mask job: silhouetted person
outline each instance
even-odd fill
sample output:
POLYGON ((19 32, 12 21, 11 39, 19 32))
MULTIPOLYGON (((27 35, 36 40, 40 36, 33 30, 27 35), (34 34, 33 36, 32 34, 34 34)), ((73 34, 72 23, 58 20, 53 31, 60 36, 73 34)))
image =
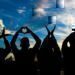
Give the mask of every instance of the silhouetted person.
MULTIPOLYGON (((35 62, 34 59, 36 54, 39 51, 39 48, 41 43, 41 41, 36 34, 33 33, 28 27, 22 27, 20 30, 16 32, 16 34, 13 37, 12 41, 11 41, 11 46, 12 46, 13 52, 15 56, 15 59, 16 59, 16 64, 19 64, 20 67, 21 67, 20 69, 25 68, 26 71, 23 72, 29 71, 27 72, 27 75, 28 75, 28 73, 31 73, 31 75, 33 75, 30 71, 33 71, 34 72, 35 69, 34 68, 35 68, 35 62), (16 40, 17 40, 19 33, 24 33, 22 31, 23 28, 26 29, 26 33, 30 33, 33 37, 35 39, 36 43, 35 46, 31 49, 31 48, 29 48, 30 47, 29 39, 25 37, 21 39, 21 44, 20 45, 21 46, 21 50, 18 49, 16 45, 16 40), (34 69, 34 70, 33 69, 34 69)), ((35 74, 34 75, 35 75, 35 74)))
POLYGON ((65 75, 74 75, 75 74, 74 70, 75 66, 75 60, 74 62, 75 52, 74 54, 75 50, 75 32, 71 33, 64 41, 62 46, 62 50, 64 63, 64 67, 65 75))
POLYGON ((40 52, 40 58, 41 68, 41 72, 42 74, 53 75, 60 75, 61 63, 61 53, 56 40, 53 34, 53 33, 55 29, 55 26, 54 29, 50 32, 49 30, 46 25, 46 28, 48 32, 48 34, 44 40, 41 47, 40 52))
POLYGON ((5 59, 5 58, 11 50, 10 45, 8 42, 8 39, 7 41, 6 36, 7 36, 9 35, 5 35, 5 29, 4 27, 1 37, 2 38, 4 39, 5 49, 4 48, 0 48, 0 64, 8 64, 5 59))

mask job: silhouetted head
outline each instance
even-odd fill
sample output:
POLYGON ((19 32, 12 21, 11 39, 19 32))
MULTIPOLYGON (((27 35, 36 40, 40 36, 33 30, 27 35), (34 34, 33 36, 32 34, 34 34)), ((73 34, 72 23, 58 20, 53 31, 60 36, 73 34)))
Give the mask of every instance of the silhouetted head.
POLYGON ((26 38, 22 38, 21 40, 21 44, 20 45, 22 49, 28 49, 30 45, 29 43, 29 39, 25 37, 26 38))

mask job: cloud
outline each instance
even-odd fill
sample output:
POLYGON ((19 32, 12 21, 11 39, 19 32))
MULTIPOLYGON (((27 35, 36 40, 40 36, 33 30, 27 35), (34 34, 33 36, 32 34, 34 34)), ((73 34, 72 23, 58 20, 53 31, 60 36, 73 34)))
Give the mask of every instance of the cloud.
POLYGON ((37 14, 37 16, 42 17, 42 16, 46 16, 48 12, 46 9, 50 10, 48 9, 53 8, 56 1, 57 0, 51 0, 53 1, 49 0, 42 0, 38 2, 37 5, 37 9, 36 7, 35 11, 37 14))
POLYGON ((59 21, 64 24, 71 28, 72 28, 72 25, 75 25, 75 15, 71 14, 67 12, 68 13, 64 12, 63 14, 58 14, 57 17, 57 21, 59 21))
POLYGON ((70 9, 75 8, 75 0, 58 0, 59 7, 63 8, 67 8, 70 9))
POLYGON ((51 8, 53 4, 52 4, 51 0, 49 3, 49 0, 41 0, 41 2, 40 2, 38 7, 46 9, 44 8, 51 8), (51 3, 50 4, 50 2, 51 2, 51 3))
POLYGON ((61 50, 62 44, 65 39, 72 31, 72 29, 67 26, 66 27, 64 26, 65 27, 57 26, 57 28, 55 32, 54 33, 55 36, 57 40, 58 44, 61 50))
MULTIPOLYGON (((67 29, 63 30, 62 26, 61 28, 57 27, 54 33, 54 35, 57 40, 59 47, 61 48, 63 40, 64 40, 67 35, 64 33, 62 33, 61 30, 63 31, 66 31, 66 30, 67 29), (60 31, 58 31, 59 29, 60 31)), ((35 34, 39 33, 42 34, 38 36, 42 37, 41 41, 42 39, 42 42, 47 35, 48 34, 46 28, 44 27, 34 32, 37 33, 35 34)), ((68 32, 69 31, 67 31, 67 32, 68 32)))
POLYGON ((56 33, 54 33, 60 47, 61 49, 62 45, 62 44, 65 38, 69 36, 72 32, 72 28, 75 28, 75 15, 74 11, 75 13, 74 7, 75 9, 75 0, 60 0, 59 2, 61 7, 62 3, 65 8, 62 10, 64 11, 56 14, 57 23, 57 24, 56 24, 57 26, 57 28, 55 32, 56 33), (59 22, 61 24, 57 25, 58 24, 59 22), (63 24, 63 26, 60 25, 63 24))
POLYGON ((40 4, 40 7, 46 9, 46 8, 50 8, 52 6, 48 3, 43 3, 45 4, 40 4))
POLYGON ((69 8, 75 8, 75 0, 65 0, 65 8, 71 9, 69 8))
POLYGON ((21 14, 25 12, 25 10, 21 9, 19 9, 17 10, 19 14, 21 14))
MULTIPOLYGON (((75 20, 74 22, 75 18, 72 14, 66 13, 65 12, 61 14, 57 14, 55 19, 57 19, 57 22, 55 23, 60 23, 60 25, 55 24, 57 25, 55 32, 54 33, 54 34, 58 42, 60 49, 64 40, 72 31, 72 25, 75 24, 75 20), (63 26, 61 26, 61 24, 62 22, 63 26), (65 18, 65 16, 66 16, 66 17, 65 18)), ((38 36, 43 36, 41 35, 46 36, 47 34, 47 32, 45 28, 42 28, 38 30, 37 29, 36 33, 40 33, 42 34, 38 36)))
POLYGON ((14 35, 16 31, 11 31, 6 29, 5 32, 5 34, 9 34, 14 35))
POLYGON ((58 0, 58 3, 60 8, 64 8, 65 6, 65 0, 58 0))
POLYGON ((0 19, 0 27, 4 27, 3 21, 4 20, 0 19))
MULTIPOLYGON (((5 27, 5 26, 2 19, 0 19, 0 36, 2 32, 4 27, 5 27)), ((14 35, 15 31, 10 31, 12 30, 5 29, 5 34, 9 34, 14 35)))
POLYGON ((56 38, 57 36, 58 42, 58 43, 61 49, 61 47, 63 42, 65 38, 69 36, 70 34, 71 32, 72 34, 72 28, 75 27, 75 15, 73 14, 71 14, 75 12, 71 10, 66 11, 68 10, 66 9, 64 9, 64 12, 56 15, 57 19, 57 23, 60 23, 60 25, 57 25, 57 29, 55 33, 56 38), (61 22, 63 25, 64 26, 61 26, 61 22), (72 13, 70 13, 71 11, 72 13))
POLYGON ((45 16, 46 14, 46 13, 45 9, 41 8, 37 8, 36 10, 35 8, 35 11, 37 15, 37 16, 42 17, 40 16, 45 16))
POLYGON ((24 13, 25 11, 26 13, 26 7, 21 7, 17 9, 17 12, 20 14, 24 13))

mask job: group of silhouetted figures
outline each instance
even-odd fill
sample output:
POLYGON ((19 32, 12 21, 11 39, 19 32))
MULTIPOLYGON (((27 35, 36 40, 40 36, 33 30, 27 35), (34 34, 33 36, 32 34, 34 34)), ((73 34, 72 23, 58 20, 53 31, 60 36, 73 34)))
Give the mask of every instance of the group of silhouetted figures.
MULTIPOLYGON (((44 75, 42 74, 49 75, 60 75, 60 71, 63 70, 64 70, 64 74, 67 75, 74 75, 74 69, 72 68, 75 68, 74 65, 75 64, 74 60, 75 52, 74 54, 75 44, 75 32, 71 33, 64 41, 62 45, 62 47, 61 51, 53 34, 53 33, 56 27, 56 25, 52 31, 49 30, 47 26, 46 27, 46 28, 48 32, 48 34, 44 40, 42 44, 41 41, 38 36, 34 33, 27 27, 23 27, 18 30, 13 37, 10 43, 8 41, 6 38, 6 36, 10 36, 9 35, 5 35, 5 29, 3 30, 1 38, 5 39, 4 40, 5 45, 5 49, 1 48, 0 49, 0 65, 6 64, 14 64, 13 68, 15 65, 16 67, 14 68, 17 68, 19 72, 22 69, 24 69, 23 73, 26 73, 26 75, 41 75, 39 74, 44 75), (19 41, 21 42, 20 45, 21 48, 20 51, 16 45, 16 43, 19 33, 22 33, 23 35, 22 29, 24 28, 28 31, 25 33, 24 34, 30 33, 35 40, 36 42, 33 48, 30 48, 30 43, 28 38, 26 37, 23 38, 19 41), (11 52, 13 53, 15 57, 15 61, 14 62, 11 58, 6 60, 5 61, 5 57, 11 52)), ((11 65, 9 66, 12 67, 11 65)))

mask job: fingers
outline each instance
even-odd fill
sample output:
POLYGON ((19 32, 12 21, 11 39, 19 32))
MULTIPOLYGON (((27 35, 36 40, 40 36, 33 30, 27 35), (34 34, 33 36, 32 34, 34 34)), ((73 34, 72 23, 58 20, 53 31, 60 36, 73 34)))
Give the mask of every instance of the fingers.
POLYGON ((22 31, 23 33, 27 33, 27 29, 25 28, 23 28, 22 31))
POLYGON ((21 27, 18 31, 17 33, 22 33, 26 34, 27 33, 31 33, 32 32, 26 25, 25 27, 21 27))
POLYGON ((18 32, 23 33, 29 33, 30 31, 30 30, 26 25, 25 27, 21 27, 18 32))
POLYGON ((49 29, 48 29, 47 25, 45 26, 48 32, 49 33, 50 33, 49 29))
POLYGON ((31 31, 27 26, 26 28, 28 33, 32 32, 31 31))
POLYGON ((56 26, 56 25, 55 25, 53 30, 51 31, 52 35, 55 30, 56 26))

